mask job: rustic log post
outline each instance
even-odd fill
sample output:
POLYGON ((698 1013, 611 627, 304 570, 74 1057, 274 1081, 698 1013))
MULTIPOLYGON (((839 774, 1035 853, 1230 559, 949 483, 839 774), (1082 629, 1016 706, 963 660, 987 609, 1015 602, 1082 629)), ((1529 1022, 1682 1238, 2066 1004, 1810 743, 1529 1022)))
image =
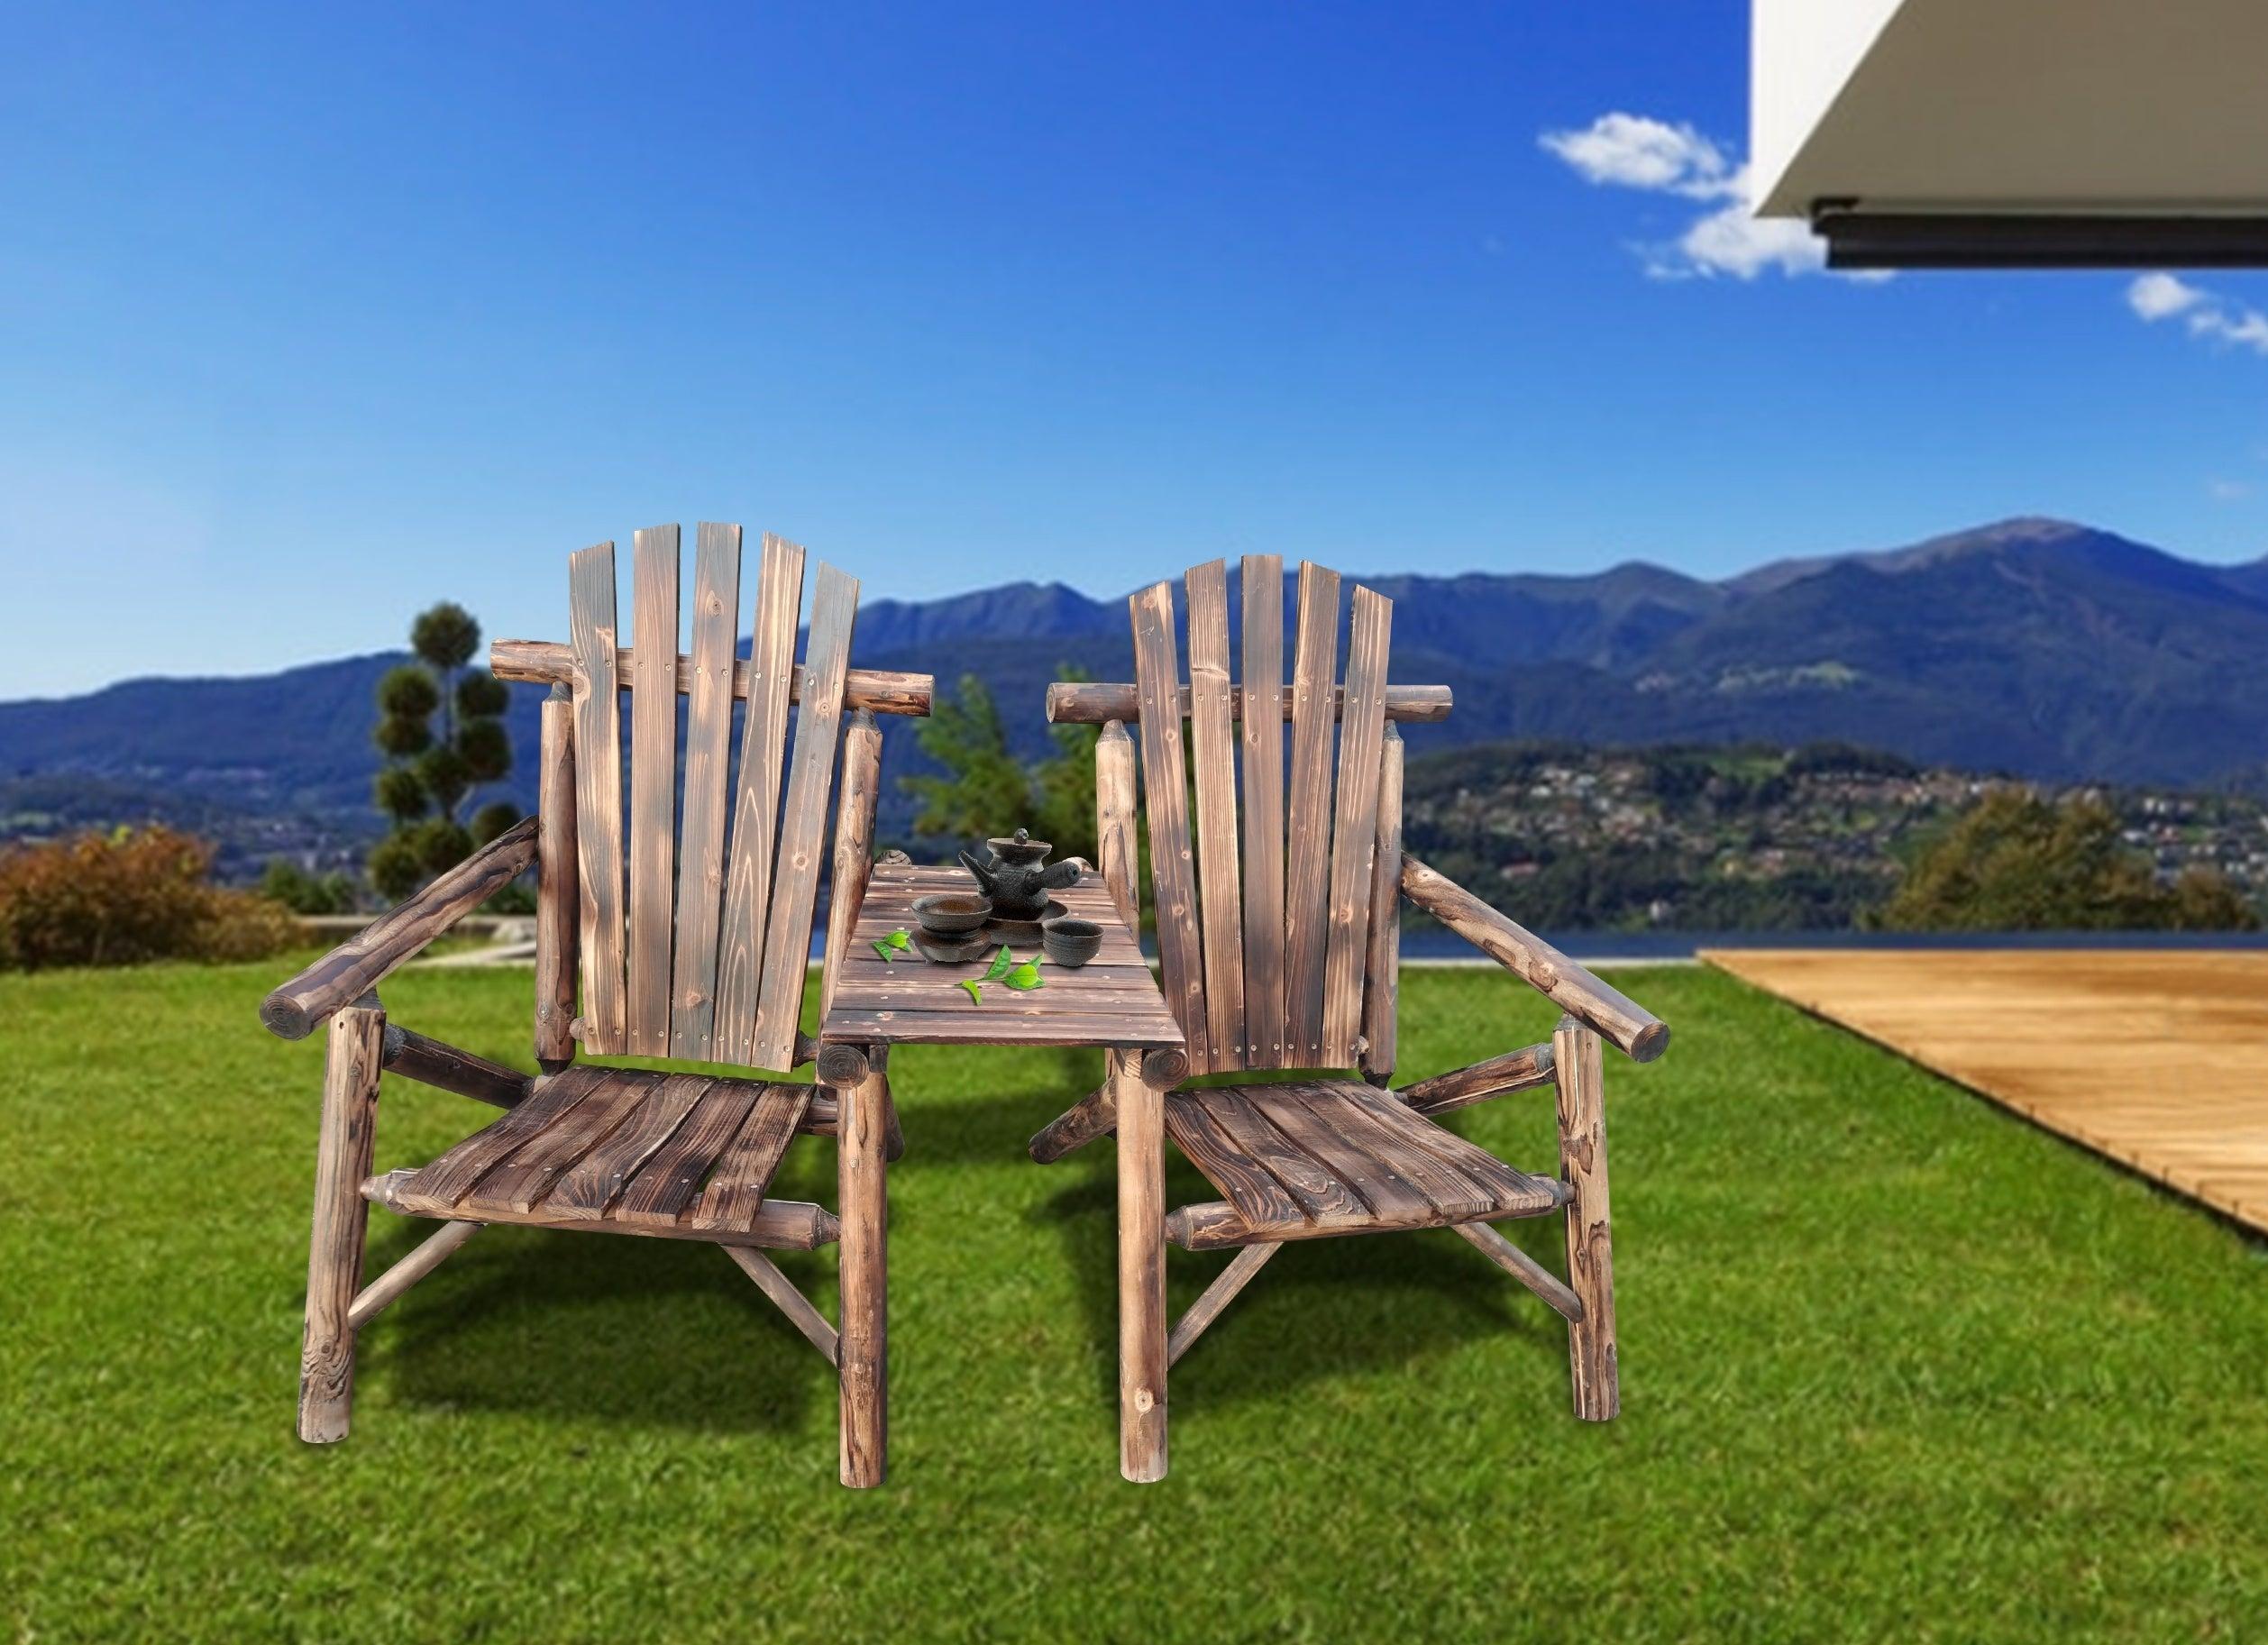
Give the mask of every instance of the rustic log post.
POLYGON ((886 1116, 889 1101, 886 1074, 872 1067, 858 1084, 839 1091, 838 1152, 840 1324, 837 1345, 840 1410, 839 1476, 845 1486, 869 1487, 882 1485, 886 1476, 887 1396, 886 1274, 887 1270, 886 1116))
POLYGON ((1376 842, 1371 882, 1359 1070, 1368 1083, 1383 1088, 1390 1083, 1397 1056, 1400 887, 1405 750, 1398 729, 1390 722, 1384 728, 1376 813, 1376 842))
POLYGON ((822 1013, 832 1001, 842 957, 848 950, 871 872, 876 801, 878 793, 882 740, 877 723, 870 710, 855 710, 845 736, 822 983, 822 1013))
POLYGON ((1399 1099, 1420 1113, 1435 1116, 1504 1094, 1551 1083, 1554 1077, 1554 1049, 1548 1043, 1524 1047, 1464 1068, 1417 1082, 1395 1092, 1399 1099))
POLYGON ((339 1009, 330 1017, 313 1211, 297 1424, 298 1437, 312 1444, 345 1439, 351 1421, 354 1351, 352 1310, 361 1282, 369 1209, 360 1190, 370 1170, 383 1051, 384 1011, 372 1002, 339 1009))
MULTIPOLYGON (((847 669, 843 679, 846 708, 923 717, 931 712, 935 680, 931 675, 890 671, 847 669)), ((572 647, 566 644, 508 638, 493 641, 490 653, 490 671, 502 680, 556 685, 572 683, 577 663, 572 647)), ((747 658, 738 658, 732 667, 731 694, 736 699, 747 700, 761 671, 747 658)), ((621 645, 614 650, 617 686, 625 690, 634 687, 638 653, 634 646, 621 645)), ((695 670, 694 658, 681 652, 674 660, 674 688, 679 695, 690 695, 695 670)), ((808 669, 800 665, 791 670, 789 702, 801 703, 809 681, 808 669)))
POLYGON ((576 1046, 570 1029, 577 1012, 580 927, 580 902, 572 694, 565 685, 555 685, 542 707, 538 814, 539 818, 535 1056, 544 1073, 556 1073, 573 1060, 576 1046))
POLYGON ((1571 1016, 1561 1019, 1554 1036, 1562 1174, 1571 1192, 1564 1211, 1570 1287, 1582 1304, 1583 1318, 1568 1326, 1574 1412, 1583 1420, 1607 1421, 1619 1414, 1619 1396, 1612 1274, 1607 1158, 1603 1107, 1602 1047, 1599 1037, 1571 1016))
POLYGON ((1153 1482, 1166 1475, 1168 1441, 1167 1403, 1168 1336, 1166 1289, 1164 1220, 1164 1103, 1162 1092, 1144 1083, 1137 1053, 1113 1050, 1109 1055, 1118 1137, 1118 1184, 1121 1474, 1131 1482, 1153 1482))
POLYGON ((1122 721, 1111 719, 1098 736, 1095 754, 1098 832, 1098 867, 1122 919, 1139 938, 1139 895, 1136 883, 1139 850, 1136 831, 1136 754, 1122 721))

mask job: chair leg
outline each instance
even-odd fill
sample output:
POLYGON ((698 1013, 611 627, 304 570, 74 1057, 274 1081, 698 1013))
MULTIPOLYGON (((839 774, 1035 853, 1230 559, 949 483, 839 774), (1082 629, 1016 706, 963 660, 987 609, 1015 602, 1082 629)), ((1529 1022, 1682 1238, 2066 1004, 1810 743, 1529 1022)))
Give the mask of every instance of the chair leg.
POLYGON ((351 1418, 355 1337, 349 1313, 361 1283, 369 1211, 360 1187, 371 1172, 385 1019, 382 1010, 356 1006, 340 1010, 330 1019, 312 1224, 297 1423, 298 1436, 309 1443, 334 1442, 347 1438, 351 1418))
POLYGON ((1588 1421, 1610 1421, 1620 1412, 1612 1270, 1607 1160, 1603 1108, 1602 1046, 1596 1034, 1567 1017, 1554 1035, 1562 1174, 1572 1191, 1564 1211, 1569 1283, 1583 1306, 1583 1318, 1568 1326, 1574 1414, 1588 1421))
POLYGON ((1121 1473, 1130 1482, 1162 1480, 1167 1471, 1167 1397, 1168 1350, 1164 1246, 1164 1121, 1162 1092, 1143 1082, 1139 1053, 1112 1051, 1110 1080, 1117 1118, 1121 1473))
POLYGON ((869 1487, 882 1485, 886 1475, 887 1397, 887 1331, 886 1311, 887 1229, 886 1176, 889 1098, 886 1074, 877 1060, 859 1084, 841 1091, 838 1141, 840 1322, 837 1348, 840 1405, 839 1477, 845 1486, 869 1487))

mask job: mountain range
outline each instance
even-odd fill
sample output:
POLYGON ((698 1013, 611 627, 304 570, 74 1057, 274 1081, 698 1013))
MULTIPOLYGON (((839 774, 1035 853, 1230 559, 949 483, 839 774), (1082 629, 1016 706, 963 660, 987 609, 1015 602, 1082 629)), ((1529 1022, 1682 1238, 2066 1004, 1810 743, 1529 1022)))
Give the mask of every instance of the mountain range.
MULTIPOLYGON (((1504 737, 1554 737, 1591 744, 1848 740, 1933 764, 2046 779, 2268 791, 2268 561, 2215 568, 2081 524, 2022 517, 1885 552, 1782 561, 1716 582, 1638 562, 1587 575, 1357 576, 1395 600, 1392 677, 1452 686, 1457 708, 1445 724, 1409 728, 1412 756, 1504 737)), ((253 679, 135 679, 78 698, 0 703, 0 783, 81 778, 107 794, 324 818, 353 834, 371 830, 372 699, 377 680, 400 653, 344 658, 253 679)), ((930 671, 945 691, 965 672, 986 681, 1025 749, 1044 749, 1043 690, 1067 663, 1099 680, 1133 677, 1126 605, 1027 581, 919 603, 873 599, 859 611, 852 660, 858 666, 930 671)), ((520 800, 532 793, 538 690, 518 687, 511 711, 520 800)), ((907 723, 886 723, 886 773, 923 768, 907 723)), ((910 806, 892 787, 882 822, 884 836, 904 834, 910 806)))

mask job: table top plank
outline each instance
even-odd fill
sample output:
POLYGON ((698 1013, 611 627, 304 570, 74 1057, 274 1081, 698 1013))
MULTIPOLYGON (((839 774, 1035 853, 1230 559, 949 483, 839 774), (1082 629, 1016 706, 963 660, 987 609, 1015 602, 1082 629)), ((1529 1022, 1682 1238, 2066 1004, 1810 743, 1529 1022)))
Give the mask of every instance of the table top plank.
MULTIPOLYGON (((1051 893, 1069 913, 1098 922, 1104 935, 1096 958, 1082 968, 1041 964, 1044 987, 1022 992, 982 979, 999 945, 991 943, 978 959, 955 965, 934 965, 909 947, 894 961, 883 960, 873 945, 897 930, 918 930, 911 903, 930 892, 974 891, 974 879, 965 869, 879 864, 873 868, 847 952, 840 956, 836 993, 819 1030, 823 1043, 1184 1046, 1184 1033, 1167 1009, 1155 977, 1100 875, 1089 869, 1075 884, 1051 893), (960 984, 965 979, 982 982, 982 1001, 973 1001, 960 984)), ((1038 955, 1040 945, 1028 940, 1007 944, 1019 962, 1038 955)))

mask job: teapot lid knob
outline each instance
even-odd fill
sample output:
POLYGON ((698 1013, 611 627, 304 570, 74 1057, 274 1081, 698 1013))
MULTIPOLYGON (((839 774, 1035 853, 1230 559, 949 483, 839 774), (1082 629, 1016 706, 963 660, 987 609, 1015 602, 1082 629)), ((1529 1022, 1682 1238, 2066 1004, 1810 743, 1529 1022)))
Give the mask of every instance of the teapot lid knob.
POLYGON ((1018 844, 1025 843, 1029 838, 1029 833, 1028 828, 1020 827, 1016 829, 1014 838, 1018 844))

